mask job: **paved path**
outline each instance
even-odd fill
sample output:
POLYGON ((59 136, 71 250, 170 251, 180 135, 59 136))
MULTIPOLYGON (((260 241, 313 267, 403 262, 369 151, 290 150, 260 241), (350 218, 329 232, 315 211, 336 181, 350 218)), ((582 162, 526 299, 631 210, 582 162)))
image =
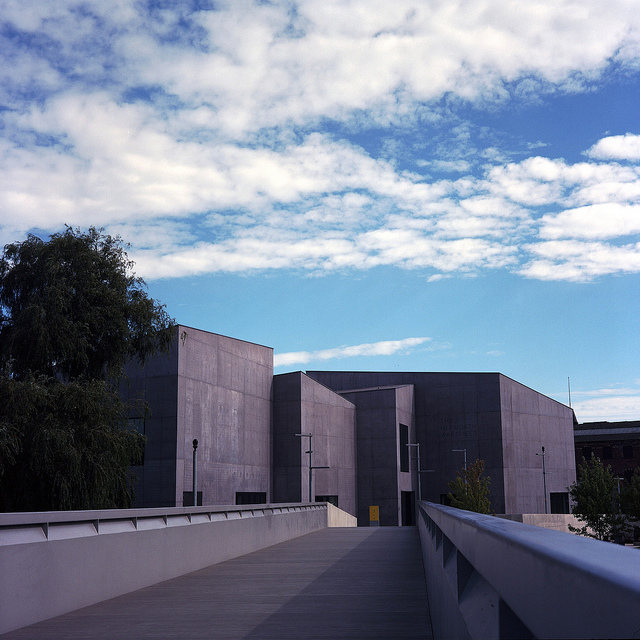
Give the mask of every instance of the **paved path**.
POLYGON ((171 580, 6 634, 1 640, 17 638, 70 639, 118 638, 225 639, 257 639, 383 638, 388 639, 431 638, 431 625, 417 528, 336 528, 326 529, 171 580))

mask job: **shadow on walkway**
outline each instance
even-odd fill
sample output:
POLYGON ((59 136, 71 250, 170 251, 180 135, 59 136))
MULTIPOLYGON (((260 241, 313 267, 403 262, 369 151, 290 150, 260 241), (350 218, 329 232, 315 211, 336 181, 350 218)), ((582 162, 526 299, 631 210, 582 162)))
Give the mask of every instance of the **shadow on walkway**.
POLYGON ((432 638, 431 625, 418 534, 416 528, 364 528, 326 529, 171 580, 6 634, 3 639, 44 638, 48 639, 139 638, 277 639, 330 638, 432 638))

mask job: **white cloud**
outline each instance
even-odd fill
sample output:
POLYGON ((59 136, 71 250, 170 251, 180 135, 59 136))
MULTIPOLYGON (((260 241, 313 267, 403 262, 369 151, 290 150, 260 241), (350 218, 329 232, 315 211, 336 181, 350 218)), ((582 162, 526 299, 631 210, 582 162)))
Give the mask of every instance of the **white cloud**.
POLYGON ((453 149, 411 165, 458 172, 459 180, 433 179, 399 169, 400 163, 376 158, 338 134, 319 133, 325 120, 337 120, 358 132, 364 123, 386 126, 442 121, 446 116, 433 104, 443 96, 482 103, 549 92, 582 90, 589 78, 597 78, 615 56, 617 64, 633 64, 640 40, 640 13, 624 0, 561 3, 541 0, 475 0, 445 3, 385 2, 378 0, 322 1, 256 3, 243 0, 216 3, 216 10, 190 12, 181 5, 158 9, 130 0, 87 1, 78 12, 72 0, 28 5, 10 0, 3 4, 3 19, 23 35, 1 41, 0 96, 7 109, 0 112, 0 241, 17 240, 30 230, 57 231, 63 224, 104 226, 131 241, 139 273, 149 278, 201 273, 291 268, 318 271, 386 265, 427 270, 429 279, 484 269, 510 269, 531 277, 584 280, 608 273, 637 272, 638 203, 640 199, 640 168, 607 161, 636 158, 638 135, 604 137, 587 152, 590 161, 571 164, 559 159, 535 157, 512 163, 510 154, 494 146, 474 150, 468 123, 452 127, 453 149))
POLYGON ((563 280, 580 282, 587 281, 602 275, 640 272, 640 243, 619 246, 598 242, 583 242, 572 240, 558 240, 526 245, 525 249, 535 257, 517 271, 525 277, 546 280, 563 280))
POLYGON ((627 160, 636 161, 640 160, 640 135, 625 133, 627 134, 606 137, 600 140, 588 150, 587 154, 592 158, 612 160, 627 160))
POLYGON ((600 239, 613 238, 640 233, 640 205, 621 204, 613 202, 606 204, 594 204, 574 209, 568 209, 556 215, 546 215, 541 218, 540 237, 547 239, 571 238, 594 239, 600 239))
POLYGON ((599 389, 591 391, 572 392, 572 397, 577 399, 572 402, 572 407, 579 422, 640 420, 640 388, 629 387, 625 388, 613 387, 614 388, 599 389))
POLYGON ((306 364, 310 362, 355 357, 387 356, 410 351, 414 348, 431 341, 429 337, 416 337, 399 340, 392 340, 349 346, 345 346, 309 352, 308 351, 274 354, 274 367, 287 366, 294 364, 306 364))

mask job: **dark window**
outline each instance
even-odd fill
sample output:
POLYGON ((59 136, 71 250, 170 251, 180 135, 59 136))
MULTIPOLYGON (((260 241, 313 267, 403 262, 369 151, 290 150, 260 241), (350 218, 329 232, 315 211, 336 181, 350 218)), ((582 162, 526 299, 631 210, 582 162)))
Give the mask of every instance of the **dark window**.
POLYGON ((569 497, 567 492, 559 492, 553 493, 553 491, 550 495, 550 508, 552 514, 566 514, 570 513, 569 508, 569 497))
POLYGON ((602 451, 602 458, 606 460, 607 459, 612 459, 613 455, 612 450, 613 452, 612 446, 603 446, 602 451))
MULTIPOLYGON (((194 506, 193 501, 193 491, 183 491, 183 506, 187 507, 190 506, 194 506)), ((197 491, 198 502, 198 506, 202 506, 202 501, 203 499, 202 495, 202 491, 197 491)))
POLYGON ((266 504, 266 492, 236 492, 236 505, 264 504, 266 504))
POLYGON ((415 526, 415 515, 414 506, 415 492, 411 491, 401 491, 401 508, 402 526, 415 526))
POLYGON ((449 494, 440 494, 440 504, 444 505, 449 506, 451 505, 451 501, 448 497, 449 494))
POLYGON ((582 455, 586 460, 590 460, 590 459, 592 455, 592 449, 593 448, 584 446, 583 448, 582 446, 582 455))
POLYGON ((629 483, 632 481, 634 473, 634 469, 632 468, 626 468, 623 472, 623 476, 625 481, 629 483))
POLYGON ((339 506, 338 503, 338 495, 316 495, 315 497, 315 501, 318 502, 327 502, 332 504, 337 507, 339 506))
POLYGON ((400 456, 400 472, 409 472, 409 447, 407 446, 409 442, 408 435, 408 426, 401 424, 399 426, 400 456))
POLYGON ((631 445, 623 445, 623 458, 633 458, 633 446, 631 445))

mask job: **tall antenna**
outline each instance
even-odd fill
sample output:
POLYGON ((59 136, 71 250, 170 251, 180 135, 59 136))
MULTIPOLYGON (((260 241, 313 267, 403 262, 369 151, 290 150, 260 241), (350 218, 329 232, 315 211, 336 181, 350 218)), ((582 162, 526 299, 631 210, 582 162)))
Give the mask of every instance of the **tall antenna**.
POLYGON ((570 409, 572 407, 571 400, 571 392, 570 383, 570 379, 568 376, 568 391, 569 405, 570 409))

